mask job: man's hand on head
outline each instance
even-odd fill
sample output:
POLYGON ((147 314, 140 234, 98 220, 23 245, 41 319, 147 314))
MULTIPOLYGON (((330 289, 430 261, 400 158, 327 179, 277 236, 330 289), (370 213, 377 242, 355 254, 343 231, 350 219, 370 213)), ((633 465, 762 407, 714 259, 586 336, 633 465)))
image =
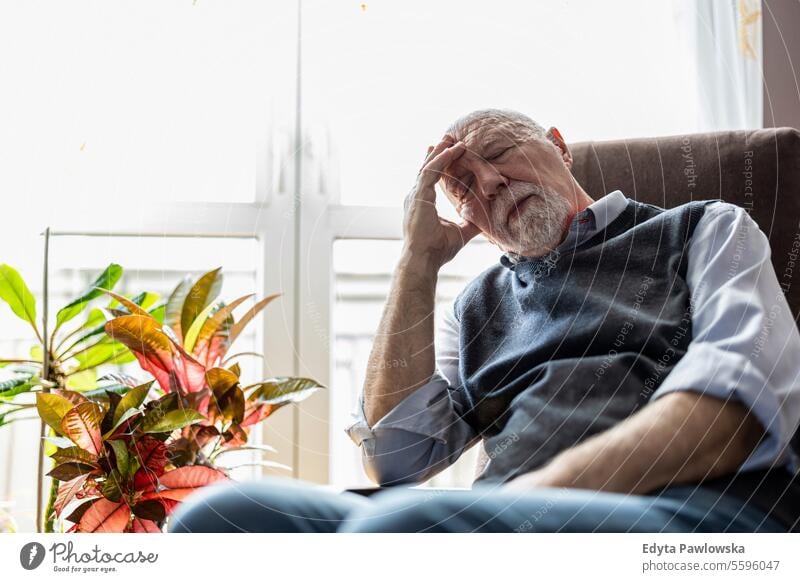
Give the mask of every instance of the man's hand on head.
POLYGON ((404 208, 404 255, 407 260, 437 270, 456 255, 466 243, 477 235, 480 231, 476 226, 466 221, 460 224, 455 223, 440 217, 435 207, 436 197, 435 185, 442 177, 444 170, 464 153, 465 149, 463 142, 454 142, 452 137, 446 136, 437 145, 428 148, 428 152, 414 187, 405 199, 404 208))

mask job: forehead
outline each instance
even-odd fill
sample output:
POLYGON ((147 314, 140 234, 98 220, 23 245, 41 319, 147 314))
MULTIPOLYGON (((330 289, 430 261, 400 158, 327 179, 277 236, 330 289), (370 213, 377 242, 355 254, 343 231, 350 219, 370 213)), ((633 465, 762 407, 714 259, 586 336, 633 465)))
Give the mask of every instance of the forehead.
POLYGON ((483 120, 474 122, 463 128, 455 132, 453 137, 464 142, 467 147, 467 152, 474 151, 480 153, 498 143, 505 143, 515 141, 515 133, 512 125, 498 120, 483 120))
POLYGON ((485 121, 481 123, 474 123, 463 129, 453 133, 453 137, 464 142, 467 150, 444 172, 450 176, 456 176, 461 173, 473 163, 482 161, 496 149, 510 146, 519 141, 509 127, 495 121, 485 121))

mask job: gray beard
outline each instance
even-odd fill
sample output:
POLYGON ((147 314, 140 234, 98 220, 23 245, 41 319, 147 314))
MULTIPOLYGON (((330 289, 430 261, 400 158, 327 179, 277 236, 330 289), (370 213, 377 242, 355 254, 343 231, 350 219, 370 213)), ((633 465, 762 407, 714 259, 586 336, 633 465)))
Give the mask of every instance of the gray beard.
POLYGON ((492 237, 497 245, 513 259, 518 260, 528 257, 545 255, 557 246, 563 236, 563 229, 572 209, 568 201, 560 194, 552 190, 547 190, 531 183, 512 180, 508 185, 509 194, 496 198, 492 208, 494 230, 492 237), (534 196, 521 211, 521 215, 517 218, 513 216, 507 221, 508 213, 515 209, 519 203, 532 193, 534 196), (499 203, 505 199, 507 203, 499 203))

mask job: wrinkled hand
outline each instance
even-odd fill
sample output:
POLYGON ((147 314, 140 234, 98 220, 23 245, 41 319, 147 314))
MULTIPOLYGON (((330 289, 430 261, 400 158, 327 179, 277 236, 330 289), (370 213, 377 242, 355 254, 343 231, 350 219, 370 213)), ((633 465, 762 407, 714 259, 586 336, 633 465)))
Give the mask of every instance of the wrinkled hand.
POLYGON ((578 486, 571 473, 560 467, 550 464, 533 471, 523 474, 506 483, 503 487, 507 490, 523 492, 543 487, 553 487, 558 488, 578 486))
POLYGON ((460 157, 466 151, 463 142, 454 143, 451 137, 445 137, 436 147, 429 147, 423 166, 418 175, 416 184, 404 201, 404 250, 414 256, 422 257, 432 262, 435 267, 439 268, 454 257, 468 241, 481 231, 469 221, 458 224, 442 218, 438 215, 435 205, 436 196, 435 185, 442 176, 443 170, 460 157))

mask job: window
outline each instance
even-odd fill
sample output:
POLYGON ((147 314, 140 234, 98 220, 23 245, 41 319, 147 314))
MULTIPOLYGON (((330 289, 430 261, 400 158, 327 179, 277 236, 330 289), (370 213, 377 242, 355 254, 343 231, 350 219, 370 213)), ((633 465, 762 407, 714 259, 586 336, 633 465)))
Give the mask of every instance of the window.
POLYGON ((438 141, 450 121, 469 111, 484 107, 507 107, 524 111, 544 124, 557 125, 568 141, 659 135, 693 131, 698 127, 694 71, 677 6, 668 1, 642 3, 635 0, 552 2, 441 2, 380 0, 363 3, 312 1, 303 2, 303 93, 306 121, 320 137, 320 153, 331 177, 330 191, 343 204, 397 206, 415 177, 428 145, 438 141))

